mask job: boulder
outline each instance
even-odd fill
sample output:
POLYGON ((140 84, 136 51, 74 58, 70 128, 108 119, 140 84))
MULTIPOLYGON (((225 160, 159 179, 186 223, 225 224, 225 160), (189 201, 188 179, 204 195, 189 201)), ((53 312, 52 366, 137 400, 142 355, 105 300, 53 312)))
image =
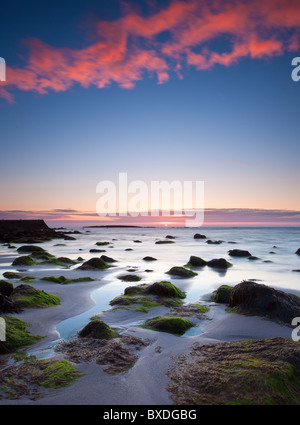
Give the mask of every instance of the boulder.
POLYGON ((151 295, 155 295, 164 297, 185 298, 185 293, 183 292, 177 287, 171 283, 167 281, 162 281, 160 282, 156 282, 151 285, 146 287, 143 292, 144 294, 151 295))
POLYGON ((202 234, 197 233, 194 235, 194 239, 206 239, 206 236, 202 234))
POLYGON ((210 267, 220 269, 227 269, 227 268, 232 266, 232 264, 224 259, 225 258, 221 258, 217 259, 213 259, 207 262, 207 265, 210 267))
POLYGON ((187 266, 198 267, 202 267, 206 265, 208 263, 200 257, 194 256, 190 256, 189 263, 188 261, 187 266))
POLYGON ((174 266, 167 272, 165 273, 172 275, 184 278, 189 278, 193 277, 197 275, 198 274, 194 272, 183 267, 174 266))
POLYGON ((300 247, 295 253, 295 254, 300 255, 300 247))
POLYGON ((145 261, 156 261, 157 259, 153 257, 149 256, 146 256, 142 259, 145 261))
POLYGON ((229 250, 228 252, 230 256, 235 257, 250 257, 251 255, 252 254, 248 251, 247 250, 233 249, 234 250, 229 250))
POLYGON ((243 281, 232 289, 230 296, 229 307, 233 308, 239 313, 253 315, 264 316, 272 320, 285 323, 290 325, 294 317, 300 317, 300 298, 294 295, 286 293, 268 286, 251 281, 243 281))
POLYGON ((88 338, 103 339, 107 340, 118 337, 119 335, 104 322, 100 320, 96 319, 94 319, 89 322, 79 333, 79 337, 88 338))
POLYGON ((116 260, 111 257, 104 255, 103 254, 100 258, 104 261, 108 263, 113 263, 117 261, 118 260, 116 260))
POLYGON ((13 291, 13 284, 5 280, 1 280, 0 283, 0 294, 4 295, 5 296, 9 297, 13 291))
POLYGON ((102 270, 111 267, 110 265, 109 265, 104 261, 100 258, 94 257, 89 260, 85 262, 80 266, 77 268, 80 270, 102 270))

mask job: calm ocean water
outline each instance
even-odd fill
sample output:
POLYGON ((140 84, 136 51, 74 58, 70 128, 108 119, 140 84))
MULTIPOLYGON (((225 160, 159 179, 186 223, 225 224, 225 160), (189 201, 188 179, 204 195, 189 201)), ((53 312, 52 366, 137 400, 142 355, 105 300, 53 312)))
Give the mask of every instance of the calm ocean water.
MULTIPOLYGON (((79 255, 86 260, 93 257, 103 255, 88 252, 93 248, 105 248, 105 254, 117 260, 116 267, 104 272, 97 272, 92 276, 99 278, 101 285, 91 294, 96 305, 83 314, 62 322, 57 328, 63 338, 82 327, 91 316, 109 308, 109 301, 114 297, 123 293, 125 287, 131 285, 120 281, 116 278, 129 268, 136 267, 136 272, 142 279, 139 283, 151 283, 162 280, 170 280, 187 293, 186 302, 195 302, 202 296, 211 292, 223 284, 235 285, 245 279, 255 279, 261 283, 300 295, 300 273, 292 270, 300 270, 300 256, 294 253, 300 246, 300 227, 203 227, 199 229, 188 228, 90 228, 77 227, 72 230, 79 230, 82 234, 75 235, 76 241, 51 241, 42 244, 43 248, 57 256, 66 256, 75 260, 79 255), (175 278, 165 274, 172 266, 184 266, 192 255, 198 256, 207 261, 216 258, 225 258, 234 265, 225 271, 216 270, 206 266, 195 270, 199 275, 190 279, 175 278), (252 261, 246 258, 233 258, 228 255, 229 249, 244 249, 260 259, 252 261), (194 233, 203 233, 211 240, 222 240, 221 245, 207 244, 206 239, 194 240, 194 233), (166 245, 154 244, 158 240, 164 239, 168 235, 175 236, 174 243, 166 245), (108 241, 111 245, 102 247, 95 247, 96 241, 108 241), (142 261, 145 255, 155 257, 158 261, 148 262, 142 261), (54 246, 61 242, 66 246, 54 246), (150 268, 153 272, 144 272, 150 268)), ((75 271, 77 265, 67 271, 55 266, 35 266, 28 268, 28 274, 38 276, 45 275, 67 275, 80 273, 85 276, 94 273, 75 271)), ((0 246, 0 274, 15 269, 10 265, 17 255, 17 251, 0 246)), ((39 283, 38 278, 35 283, 39 283)))

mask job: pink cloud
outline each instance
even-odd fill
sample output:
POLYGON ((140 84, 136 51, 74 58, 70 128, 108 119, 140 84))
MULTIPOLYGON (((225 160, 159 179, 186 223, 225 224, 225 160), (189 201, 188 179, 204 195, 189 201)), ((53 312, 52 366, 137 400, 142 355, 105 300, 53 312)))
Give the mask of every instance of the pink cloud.
POLYGON ((158 83, 163 84, 169 80, 171 71, 175 72, 179 78, 183 78, 182 65, 193 66, 198 70, 212 69, 216 64, 227 66, 235 65, 242 58, 262 59, 282 55, 286 51, 296 51, 300 45, 299 40, 300 4, 298 0, 254 0, 241 2, 236 0, 229 1, 209 0, 200 2, 195 0, 186 1, 172 0, 168 7, 146 17, 128 9, 124 15, 112 22, 99 21, 96 26, 95 40, 82 48, 74 49, 54 47, 36 38, 27 38, 28 55, 23 67, 18 68, 7 66, 7 81, 0 84, 0 96, 12 103, 14 90, 32 91, 42 95, 54 91, 58 92, 65 91, 76 84, 86 88, 93 86, 101 89, 114 82, 123 88, 132 89, 138 81, 142 80, 145 76, 156 77, 158 83), (230 47, 230 51, 220 52, 213 50, 210 43, 219 37, 224 37, 230 47), (157 38, 164 31, 169 35, 163 43, 157 38))

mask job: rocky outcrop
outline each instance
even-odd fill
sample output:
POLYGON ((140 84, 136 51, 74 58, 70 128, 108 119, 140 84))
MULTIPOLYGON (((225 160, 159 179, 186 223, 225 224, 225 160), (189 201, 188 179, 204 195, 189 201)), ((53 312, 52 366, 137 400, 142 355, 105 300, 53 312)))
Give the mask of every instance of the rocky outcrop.
POLYGON ((109 265, 104 261, 100 258, 94 257, 89 260, 85 262, 80 266, 79 265, 78 270, 102 270, 111 267, 110 265, 109 265))
POLYGON ((251 255, 252 254, 248 251, 247 250, 233 249, 234 250, 229 250, 228 252, 230 256, 235 257, 250 257, 251 255))
POLYGON ((66 238, 66 235, 62 232, 55 231, 54 229, 49 228, 43 220, 0 220, 0 242, 28 243, 28 244, 41 242, 57 238, 66 238))
POLYGON ((118 333, 111 328, 104 322, 100 320, 96 319, 94 319, 89 322, 79 333, 79 337, 85 338, 106 339, 110 339, 119 337, 118 333))
POLYGON ((244 314, 263 316, 275 321, 284 323, 290 325, 294 317, 300 317, 300 298, 294 295, 286 293, 268 286, 251 281, 243 281, 232 289, 230 294, 229 307, 233 308, 236 312, 244 314))
POLYGON ((194 239, 206 239, 206 236, 202 234, 197 233, 194 235, 194 239))
POLYGON ((167 373, 169 380, 167 390, 171 392, 174 404, 179 405, 227 405, 231 404, 240 405, 300 405, 300 344, 288 338, 271 338, 258 340, 216 343, 204 345, 194 342, 191 352, 187 355, 181 356, 176 360, 167 373))

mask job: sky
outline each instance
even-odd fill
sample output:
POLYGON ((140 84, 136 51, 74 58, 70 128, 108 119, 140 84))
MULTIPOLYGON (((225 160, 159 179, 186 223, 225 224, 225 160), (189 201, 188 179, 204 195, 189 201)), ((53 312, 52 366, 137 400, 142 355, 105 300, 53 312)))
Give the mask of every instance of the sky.
MULTIPOLYGON (((292 80, 292 59, 300 55, 300 4, 298 0, 167 0, 121 1, 117 0, 59 1, 20 1, 12 0, 1 5, 0 26, 0 56, 6 61, 6 81, 0 81, 0 218, 44 218, 49 221, 86 220, 102 223, 105 217, 97 217, 97 203, 102 195, 95 191, 100 181, 114 182, 118 191, 119 173, 127 173, 129 182, 142 181, 149 188, 152 181, 203 181, 205 220, 206 224, 245 223, 300 225, 299 166, 300 148, 299 137, 300 83, 292 80)), ((173 218, 122 217, 122 223, 139 224, 146 222, 165 224, 178 222, 173 218)), ((118 219, 109 216, 106 223, 120 223, 118 219)), ((158 207, 149 201, 147 210, 158 207)), ((192 207, 198 207, 194 195, 192 207)))

